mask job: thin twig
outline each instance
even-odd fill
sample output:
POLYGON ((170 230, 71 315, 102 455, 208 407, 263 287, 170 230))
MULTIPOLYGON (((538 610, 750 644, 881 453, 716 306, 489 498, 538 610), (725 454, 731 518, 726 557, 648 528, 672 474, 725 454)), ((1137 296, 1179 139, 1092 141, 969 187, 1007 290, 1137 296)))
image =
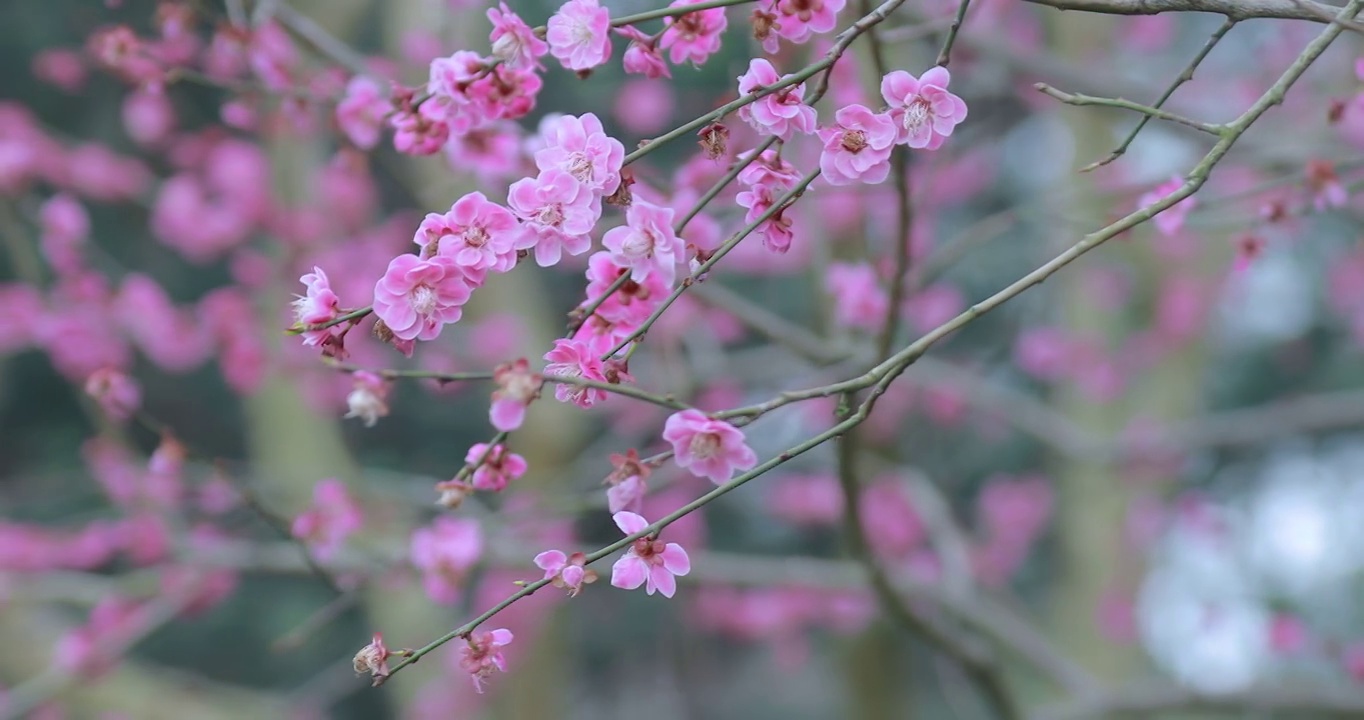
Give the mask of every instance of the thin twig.
POLYGON ((1068 93, 1059 90, 1045 83, 1035 83, 1035 89, 1066 104, 1077 106, 1098 106, 1129 110, 1159 119, 1184 125, 1215 136, 1221 136, 1223 130, 1222 126, 1194 120, 1156 108, 1136 103, 1120 98, 1110 98, 1068 93))

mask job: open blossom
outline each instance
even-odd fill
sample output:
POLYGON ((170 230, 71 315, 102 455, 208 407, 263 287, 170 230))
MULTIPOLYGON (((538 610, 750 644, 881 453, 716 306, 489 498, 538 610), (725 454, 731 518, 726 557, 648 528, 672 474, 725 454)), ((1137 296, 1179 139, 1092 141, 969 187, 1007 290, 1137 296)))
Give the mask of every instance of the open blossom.
POLYGON ((569 0, 548 20, 546 36, 551 53, 569 70, 584 71, 605 63, 609 58, 611 53, 609 12, 595 0, 569 0))
MULTIPOLYGON (((668 20, 661 38, 661 47, 669 52, 669 57, 673 65, 688 61, 700 66, 713 54, 720 50, 721 38, 728 24, 724 7, 718 7, 691 12, 668 20)), ((682 7, 700 2, 702 0, 675 0, 669 7, 682 7)))
MULTIPOLYGON (((605 367, 598 354, 586 341, 577 339, 557 339, 552 350, 545 354, 544 359, 549 361, 544 370, 545 377, 580 378, 604 383, 608 381, 604 373, 605 367)), ((556 384, 555 397, 562 402, 571 402, 583 408, 589 408, 607 398, 607 391, 566 382, 556 384)))
POLYGON ((962 99, 946 90, 951 76, 945 67, 934 67, 923 74, 922 78, 917 78, 905 71, 893 71, 884 76, 881 83, 881 93, 889 108, 890 117, 899 127, 899 142, 907 144, 909 148, 935 150, 939 148, 957 125, 967 117, 967 107, 962 99))
POLYGON ((567 590, 570 597, 576 597, 581 591, 583 585, 595 582, 597 575, 593 570, 586 568, 586 556, 581 551, 568 555, 558 550, 549 550, 535 556, 534 563, 545 572, 543 579, 551 580, 553 585, 567 590))
POLYGON ((487 12, 487 17, 494 26, 490 36, 492 55, 502 60, 507 67, 518 69, 543 68, 539 60, 548 52, 548 47, 520 17, 510 10, 505 2, 499 2, 499 8, 490 8, 487 12))
POLYGON ((542 376, 530 371, 528 362, 524 357, 513 362, 501 365, 494 371, 494 381, 497 387, 493 392, 490 410, 490 419, 493 426, 499 431, 508 432, 519 428, 524 421, 526 408, 538 396, 542 382, 542 376))
POLYGON ((565 171, 599 198, 616 192, 621 182, 620 176, 624 155, 624 148, 621 142, 607 135, 599 118, 591 112, 578 117, 562 115, 545 118, 540 127, 540 134, 546 145, 535 153, 536 167, 543 172, 554 170, 565 171))
MULTIPOLYGON (((328 277, 321 268, 314 266, 313 272, 301 276, 300 281, 306 286, 306 294, 295 298, 293 305, 296 323, 305 326, 329 322, 340 315, 338 295, 332 291, 328 277)), ((337 326, 320 330, 305 330, 301 335, 304 346, 317 346, 326 344, 343 331, 337 326)))
POLYGON ((883 182, 889 174, 891 152, 897 137, 897 128, 888 115, 874 113, 863 105, 855 104, 837 110, 835 127, 818 130, 818 135, 824 146, 820 159, 821 176, 832 185, 844 185, 860 182, 874 184, 883 182))
POLYGON ((631 40, 623 57, 622 65, 625 72, 631 74, 640 74, 652 79, 663 78, 671 78, 671 70, 659 52, 658 38, 646 34, 630 25, 614 29, 617 33, 631 40))
POLYGON ((470 674, 476 691, 483 693, 483 683, 491 674, 494 669, 506 672, 506 661, 500 648, 512 642, 514 636, 508 629, 498 629, 488 632, 474 632, 467 640, 466 645, 459 648, 459 662, 461 669, 470 674))
POLYGON ((648 465, 641 462, 637 450, 631 449, 625 454, 612 454, 610 460, 616 469, 605 479, 610 486, 607 491, 608 509, 613 513, 623 511, 640 512, 648 490, 647 479, 652 471, 648 465))
MULTIPOLYGON (((594 316, 600 319, 633 330, 646 321, 655 309, 669 295, 670 283, 661 273, 651 273, 642 281, 628 280, 598 306, 594 316)), ((602 251, 590 256, 586 275, 589 282, 585 292, 588 304, 602 297, 621 275, 631 273, 631 266, 619 260, 612 253, 602 251)))
MULTIPOLYGON (((1153 218, 1153 222, 1160 233, 1168 237, 1177 234, 1182 227, 1188 215, 1196 205, 1196 199, 1191 195, 1168 208, 1153 218)), ((1154 188, 1139 199, 1139 206, 1144 207, 1155 203, 1179 190, 1185 184, 1181 178, 1176 176, 1154 188)))
POLYGON ((456 322, 462 317, 462 307, 472 294, 470 279, 450 258, 438 256, 423 260, 414 255, 406 254, 393 259, 384 276, 375 285, 374 312, 388 327, 396 338, 403 340, 431 340, 439 336, 444 324, 456 322))
POLYGON ((826 289, 833 297, 837 321, 842 325, 872 330, 880 328, 884 322, 888 312, 889 300, 885 290, 881 287, 874 268, 867 264, 832 263, 828 269, 825 280, 826 289))
POLYGON ((347 538, 362 527, 363 514, 359 504, 351 497, 343 482, 333 478, 320 480, 314 487, 312 507, 295 518, 290 530, 294 537, 306 542, 318 557, 325 560, 333 557, 347 538))
POLYGON ((395 130, 394 139, 394 147, 400 153, 420 156, 433 154, 439 151, 449 139, 451 128, 447 121, 444 108, 433 98, 414 110, 400 110, 391 117, 390 122, 395 130))
MULTIPOLYGON (((765 96, 739 109, 739 116, 761 134, 773 135, 788 141, 796 131, 806 135, 814 131, 817 119, 815 109, 804 103, 804 83, 786 87, 765 96)), ((745 96, 776 84, 782 79, 767 59, 755 58, 750 61, 748 71, 738 78, 738 88, 740 96, 745 96)))
POLYGON ((773 4, 775 12, 774 29, 777 34, 792 42, 803 43, 815 34, 827 33, 834 29, 837 15, 845 6, 847 0, 776 0, 773 4))
POLYGON ((438 516, 430 527, 418 529, 412 535, 410 553, 413 564, 423 572, 423 583, 428 596, 437 603, 452 604, 458 600, 460 588, 465 577, 482 556, 483 542, 481 530, 476 521, 438 516))
MULTIPOLYGON (((622 589, 635 589, 644 584, 647 594, 652 595, 656 591, 669 598, 675 594, 676 586, 675 576, 686 576, 690 570, 690 560, 685 550, 676 543, 664 543, 660 540, 646 536, 636 540, 619 560, 613 566, 611 584, 622 589)), ((632 512, 616 512, 612 518, 626 536, 642 532, 649 524, 644 517, 632 512)))
POLYGON ((480 192, 472 192, 458 199, 449 211, 443 215, 429 214, 420 226, 415 239, 423 248, 423 254, 449 257, 462 267, 474 270, 489 270, 504 272, 512 268, 516 261, 516 243, 520 232, 519 223, 508 209, 490 201, 480 192))
POLYGON ((371 150, 377 145, 385 119, 394 109, 388 92, 374 80, 361 74, 352 78, 346 87, 345 94, 336 109, 336 122, 340 129, 353 144, 364 150, 371 150))
POLYGON ((728 482, 737 470, 748 470, 756 465, 757 457, 753 450, 747 446, 742 431, 727 422, 710 418, 698 410, 690 409, 675 413, 667 419, 662 438, 672 444, 677 464, 698 477, 705 477, 717 484, 728 482))
POLYGON ((348 410, 344 418, 360 418, 366 427, 373 427, 379 418, 387 416, 389 412, 387 401, 389 390, 389 382, 373 372, 361 370, 353 373, 354 386, 346 398, 348 410))
POLYGON ((466 455, 465 462, 471 465, 478 464, 472 475, 472 487, 479 490, 498 492, 504 489, 509 482, 522 476, 527 468, 527 461, 521 456, 509 451, 505 445, 500 444, 490 447, 485 443, 479 443, 472 446, 466 455))
POLYGON ((661 277, 668 286, 675 280, 677 264, 683 259, 685 251, 682 241, 675 233, 672 226, 674 214, 672 209, 655 205, 642 200, 635 200, 626 211, 627 225, 607 231, 603 237, 603 246, 612 253, 612 259, 619 264, 629 267, 631 280, 637 283, 644 281, 654 274, 661 277))
POLYGON ((85 392, 97 401, 104 413, 115 419, 126 419, 140 408, 141 398, 141 389, 135 380, 116 368, 103 368, 97 370, 88 377, 85 384, 85 392))
POLYGON ((590 190, 565 171, 555 169, 541 172, 535 179, 524 178, 512 184, 509 190, 508 203, 512 211, 523 220, 520 238, 517 243, 517 249, 534 248, 536 261, 541 267, 548 267, 558 263, 566 251, 570 255, 579 255, 591 249, 590 233, 600 216, 601 209, 590 190))

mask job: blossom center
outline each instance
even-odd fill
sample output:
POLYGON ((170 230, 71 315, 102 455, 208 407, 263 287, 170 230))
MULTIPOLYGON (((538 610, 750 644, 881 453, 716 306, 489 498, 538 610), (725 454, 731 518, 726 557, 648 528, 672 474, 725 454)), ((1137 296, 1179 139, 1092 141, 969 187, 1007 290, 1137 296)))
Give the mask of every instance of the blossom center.
POLYGON ((482 248, 489 241, 489 235, 485 228, 478 226, 472 226, 465 231, 464 236, 465 243, 468 247, 475 248, 482 248))
POLYGON ((627 238, 622 244, 623 254, 633 259, 646 258, 653 256, 655 246, 654 234, 646 230, 638 230, 629 234, 627 238))
POLYGON ((578 151, 570 154, 568 160, 568 172, 580 182, 586 183, 591 180, 592 172, 592 163, 585 152, 578 151))
POLYGON ((721 445, 720 439, 715 433, 699 433, 694 435, 689 444, 689 450, 698 460, 707 460, 717 455, 721 445))
POLYGON ((413 309, 420 315, 429 315, 434 312, 438 301, 437 295, 433 289, 427 285, 423 284, 415 287, 410 293, 410 302, 413 309))
POLYGON ((841 143, 844 150, 853 153, 858 153, 868 146, 865 131, 853 129, 845 131, 842 136, 841 143))
POLYGON ((545 225, 556 227, 560 226, 564 219, 562 207, 559 203, 551 203, 540 208, 537 214, 537 220, 541 223, 545 225))
POLYGON ((922 97, 916 96, 914 100, 906 105, 903 120, 903 125, 906 130, 913 132, 920 130, 926 125, 930 114, 930 103, 922 97))

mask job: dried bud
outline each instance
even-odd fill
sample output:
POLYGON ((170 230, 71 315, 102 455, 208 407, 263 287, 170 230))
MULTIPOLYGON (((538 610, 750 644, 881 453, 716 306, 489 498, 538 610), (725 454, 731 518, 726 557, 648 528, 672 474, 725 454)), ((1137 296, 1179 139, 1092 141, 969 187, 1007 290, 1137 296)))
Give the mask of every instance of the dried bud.
POLYGON ((369 673, 375 680, 375 684, 378 684, 391 673, 387 660, 393 653, 387 648, 383 642, 381 634, 375 632, 372 642, 357 652, 353 659, 353 665, 355 672, 360 674, 369 673))
POLYGON ((472 487, 466 483, 455 480, 441 482, 436 484, 435 488, 440 494, 436 501, 437 506, 452 510, 458 508, 466 497, 472 493, 472 487))
POLYGON ((729 135, 728 127, 718 122, 707 125, 699 133, 700 138, 699 143, 708 158, 713 160, 725 156, 727 152, 727 142, 729 135))
POLYGON ((635 183, 632 171, 625 169, 621 173, 621 181, 617 190, 610 195, 604 198, 606 203, 622 207, 628 207, 632 202, 632 192, 629 187, 635 183))
POLYGON ((779 27, 776 14, 767 12, 760 9, 754 11, 751 17, 753 29, 753 37, 760 42, 765 41, 769 36, 773 30, 779 27))

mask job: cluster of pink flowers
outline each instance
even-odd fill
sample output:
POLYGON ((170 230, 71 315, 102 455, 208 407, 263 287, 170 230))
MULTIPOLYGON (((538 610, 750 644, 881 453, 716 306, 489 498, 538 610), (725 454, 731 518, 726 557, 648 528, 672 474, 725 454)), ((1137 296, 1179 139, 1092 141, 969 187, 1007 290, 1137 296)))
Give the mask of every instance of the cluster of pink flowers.
POLYGON ((342 482, 336 479, 324 479, 314 486, 313 506, 295 518, 291 529, 293 536, 306 542, 319 558, 325 560, 335 556, 347 538, 363 527, 363 512, 360 506, 352 497, 342 482))

